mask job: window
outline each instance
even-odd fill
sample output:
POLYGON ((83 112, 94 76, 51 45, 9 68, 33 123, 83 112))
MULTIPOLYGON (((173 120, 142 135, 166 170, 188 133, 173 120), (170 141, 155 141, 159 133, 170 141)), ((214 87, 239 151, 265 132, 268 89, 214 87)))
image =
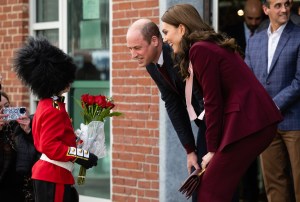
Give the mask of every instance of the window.
POLYGON ((36 22, 43 22, 58 21, 58 0, 50 0, 52 1, 46 0, 37 0, 36 3, 36 22))
POLYGON ((68 19, 68 30, 69 34, 68 39, 68 51, 74 58, 77 67, 76 80, 98 80, 105 81, 109 80, 109 7, 108 0, 89 0, 75 1, 69 0, 68 3, 69 8, 68 19))

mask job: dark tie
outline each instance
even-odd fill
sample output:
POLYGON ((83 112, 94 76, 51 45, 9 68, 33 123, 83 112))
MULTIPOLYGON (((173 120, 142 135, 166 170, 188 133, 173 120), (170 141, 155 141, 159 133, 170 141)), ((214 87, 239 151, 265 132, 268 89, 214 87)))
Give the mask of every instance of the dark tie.
POLYGON ((171 80, 169 73, 168 73, 166 68, 163 66, 161 68, 159 64, 155 64, 158 69, 158 70, 162 75, 166 81, 177 94, 178 92, 178 91, 175 86, 171 80))

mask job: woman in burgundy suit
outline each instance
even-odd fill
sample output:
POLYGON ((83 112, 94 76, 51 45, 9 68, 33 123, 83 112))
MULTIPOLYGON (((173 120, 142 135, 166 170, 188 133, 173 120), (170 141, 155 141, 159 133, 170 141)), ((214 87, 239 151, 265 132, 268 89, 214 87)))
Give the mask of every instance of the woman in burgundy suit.
POLYGON ((233 39, 228 39, 214 31, 211 27, 204 23, 196 9, 192 6, 188 4, 179 4, 169 8, 162 17, 162 31, 164 34, 164 41, 168 43, 173 49, 179 65, 182 76, 186 79, 193 79, 188 68, 191 61, 194 78, 194 83, 197 82, 204 97, 205 118, 207 127, 206 136, 207 148, 208 152, 202 159, 202 165, 206 170, 198 190, 198 201, 205 202, 226 202, 231 200, 241 178, 249 166, 255 159, 271 142, 274 136, 277 124, 282 120, 280 113, 276 106, 263 87, 257 80, 239 54, 238 47, 233 39))

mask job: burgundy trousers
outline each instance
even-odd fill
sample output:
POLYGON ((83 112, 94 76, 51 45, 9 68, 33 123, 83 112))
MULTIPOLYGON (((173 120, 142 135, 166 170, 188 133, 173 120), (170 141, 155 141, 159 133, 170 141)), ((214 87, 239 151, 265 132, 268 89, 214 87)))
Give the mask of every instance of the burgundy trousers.
POLYGON ((255 160, 257 156, 265 150, 272 141, 276 134, 277 124, 273 124, 261 130, 227 146, 221 151, 217 151, 214 155, 207 168, 202 178, 202 180, 198 190, 198 202, 231 202, 231 201, 239 183, 241 178, 244 174, 251 163, 255 160))

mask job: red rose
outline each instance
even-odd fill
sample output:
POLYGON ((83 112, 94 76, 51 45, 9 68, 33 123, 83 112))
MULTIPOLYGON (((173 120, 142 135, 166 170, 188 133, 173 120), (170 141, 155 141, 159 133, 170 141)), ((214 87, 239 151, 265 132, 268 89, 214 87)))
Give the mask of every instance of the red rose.
POLYGON ((83 94, 81 97, 82 102, 87 103, 88 101, 89 94, 83 94))
POLYGON ((107 102, 106 104, 106 108, 110 108, 111 109, 115 107, 114 103, 110 102, 107 102))
POLYGON ((95 102, 96 104, 102 108, 105 108, 106 104, 106 97, 102 95, 97 95, 99 96, 94 96, 96 97, 95 102))
POLYGON ((89 95, 88 98, 87 104, 90 105, 94 105, 95 103, 95 96, 91 95, 89 95))

